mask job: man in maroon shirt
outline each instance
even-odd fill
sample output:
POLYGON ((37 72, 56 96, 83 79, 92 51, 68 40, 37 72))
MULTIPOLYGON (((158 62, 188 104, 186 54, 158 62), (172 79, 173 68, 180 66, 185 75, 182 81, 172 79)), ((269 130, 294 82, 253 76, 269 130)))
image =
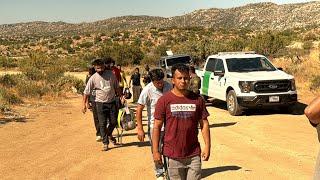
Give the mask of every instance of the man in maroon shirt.
POLYGON ((204 100, 199 95, 187 90, 190 78, 189 73, 189 69, 186 65, 180 64, 172 66, 172 81, 174 88, 159 99, 156 106, 154 117, 155 117, 153 135, 152 139, 153 145, 153 157, 156 164, 162 165, 162 159, 159 150, 159 142, 160 132, 163 122, 165 126, 165 130, 163 148, 164 161, 168 171, 168 175, 171 180, 180 179, 178 180, 191 179, 201 179, 201 160, 206 161, 209 159, 211 146, 209 124, 207 118, 209 114, 206 108, 204 100), (202 135, 204 139, 205 146, 201 154, 200 144, 198 140, 198 125, 200 124, 202 135))

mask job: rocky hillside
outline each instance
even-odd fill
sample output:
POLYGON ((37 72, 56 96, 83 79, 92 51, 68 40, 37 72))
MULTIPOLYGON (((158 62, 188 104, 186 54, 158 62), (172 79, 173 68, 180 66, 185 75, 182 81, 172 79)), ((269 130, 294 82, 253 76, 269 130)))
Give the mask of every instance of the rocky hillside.
POLYGON ((113 30, 138 29, 146 29, 154 27, 158 28, 167 27, 172 27, 199 26, 211 28, 222 28, 227 29, 234 28, 238 29, 243 28, 261 30, 269 29, 274 30, 279 30, 320 25, 320 1, 314 1, 314 2, 278 5, 273 3, 262 3, 250 4, 240 7, 225 9, 220 9, 214 8, 197 10, 191 13, 181 16, 169 17, 169 18, 146 16, 129 16, 117 17, 90 23, 85 23, 73 24, 61 22, 37 22, 23 23, 0 25, 0 36, 9 36, 37 34, 41 35, 68 34, 92 32, 101 32, 113 30))

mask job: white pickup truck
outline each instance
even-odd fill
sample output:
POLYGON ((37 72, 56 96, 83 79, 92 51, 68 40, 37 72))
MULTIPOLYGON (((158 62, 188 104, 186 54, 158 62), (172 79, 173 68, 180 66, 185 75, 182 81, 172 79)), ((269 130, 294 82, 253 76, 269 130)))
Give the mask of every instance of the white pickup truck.
POLYGON ((275 67, 265 56, 257 54, 253 52, 223 52, 208 57, 203 70, 197 70, 196 73, 201 78, 202 82, 200 91, 203 96, 207 98, 212 98, 226 101, 228 110, 231 115, 241 115, 243 111, 248 108, 256 108, 268 106, 276 106, 288 108, 292 105, 297 102, 297 94, 294 77, 275 67))

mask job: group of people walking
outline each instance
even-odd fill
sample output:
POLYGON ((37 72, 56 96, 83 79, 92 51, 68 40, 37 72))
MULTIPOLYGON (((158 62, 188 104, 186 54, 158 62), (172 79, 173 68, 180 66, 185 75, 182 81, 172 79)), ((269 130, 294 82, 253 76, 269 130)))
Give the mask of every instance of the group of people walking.
MULTIPOLYGON (((172 180, 189 179, 201 179, 201 162, 209 159, 211 146, 210 133, 208 119, 209 114, 206 108, 204 99, 200 95, 201 80, 195 73, 194 67, 181 64, 177 64, 172 67, 172 78, 170 82, 164 80, 164 72, 160 69, 154 69, 150 70, 148 66, 145 67, 145 72, 141 75, 138 67, 130 77, 129 85, 126 80, 126 74, 122 70, 120 65, 115 66, 115 61, 111 58, 95 59, 89 69, 86 79, 86 86, 83 95, 83 114, 89 109, 93 112, 94 123, 96 130, 96 141, 103 141, 103 150, 108 151, 110 142, 116 145, 116 138, 111 135, 117 123, 117 117, 119 109, 125 102, 124 96, 125 88, 132 88, 133 96, 133 103, 137 103, 136 111, 137 129, 137 137, 139 141, 145 141, 145 134, 142 123, 142 113, 145 106, 147 110, 148 127, 147 134, 151 147, 151 153, 154 161, 155 175, 157 179, 164 179, 165 177, 172 180), (203 137, 205 144, 201 151, 200 145, 198 140, 199 126, 203 137), (141 76, 144 84, 143 90, 141 84, 141 76)), ((316 127, 320 138, 320 96, 313 100, 305 110, 305 114, 312 126, 316 127)), ((314 179, 320 179, 320 156, 319 154, 316 164, 314 179)))
MULTIPOLYGON (((139 141, 144 141, 145 135, 142 123, 142 112, 145 107, 147 108, 148 125, 148 130, 147 134, 150 141, 151 149, 155 166, 155 175, 157 179, 164 179, 165 176, 171 179, 201 179, 201 160, 205 161, 209 159, 210 153, 210 137, 209 124, 207 118, 209 114, 207 110, 203 99, 197 90, 199 85, 190 85, 190 79, 195 78, 194 69, 190 68, 191 72, 189 72, 189 67, 182 64, 175 65, 172 69, 173 76, 171 83, 164 80, 164 72, 160 69, 150 69, 146 66, 142 78, 145 85, 143 90, 140 83, 141 76, 137 67, 134 73, 130 76, 129 87, 125 77, 125 73, 121 70, 121 66, 116 67, 112 58, 107 59, 96 59, 92 62, 92 66, 86 79, 86 86, 83 95, 83 114, 89 109, 92 110, 94 122, 96 129, 96 141, 103 141, 103 150, 108 151, 110 142, 116 145, 116 139, 111 135, 117 123, 116 116, 121 104, 126 103, 123 95, 124 87, 130 88, 132 81, 133 103, 137 103, 136 113, 137 127, 137 136, 139 141), (198 127, 200 127, 205 144, 201 154, 198 138, 198 127)), ((197 78, 194 83, 200 83, 197 78)))

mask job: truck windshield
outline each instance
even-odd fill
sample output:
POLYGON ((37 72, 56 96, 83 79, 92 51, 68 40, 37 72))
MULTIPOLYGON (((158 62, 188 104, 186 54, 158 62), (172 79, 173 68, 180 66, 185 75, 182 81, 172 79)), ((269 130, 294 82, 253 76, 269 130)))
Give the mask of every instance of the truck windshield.
POLYGON ((180 63, 185 64, 189 64, 191 60, 190 56, 184 56, 180 57, 174 57, 166 60, 167 62, 167 66, 174 66, 172 65, 180 63))
POLYGON ((262 71, 275 71, 276 69, 266 58, 262 57, 255 57, 253 58, 234 58, 226 59, 226 61, 229 72, 243 72, 262 71))

